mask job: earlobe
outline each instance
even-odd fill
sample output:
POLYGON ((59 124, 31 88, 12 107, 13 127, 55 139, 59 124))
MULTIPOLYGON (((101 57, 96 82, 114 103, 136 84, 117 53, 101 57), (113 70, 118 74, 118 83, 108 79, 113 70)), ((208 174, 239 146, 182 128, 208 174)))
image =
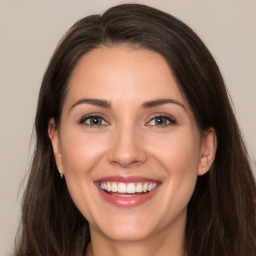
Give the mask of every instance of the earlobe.
POLYGON ((56 124, 54 118, 51 118, 48 124, 48 134, 51 141, 54 155, 56 163, 57 168, 61 174, 62 176, 63 174, 63 168, 62 155, 60 139, 59 133, 56 127, 56 124))
POLYGON ((201 145, 200 154, 199 166, 198 171, 198 175, 203 175, 208 172, 214 161, 217 148, 217 138, 215 130, 213 128, 209 128, 204 134, 201 145))

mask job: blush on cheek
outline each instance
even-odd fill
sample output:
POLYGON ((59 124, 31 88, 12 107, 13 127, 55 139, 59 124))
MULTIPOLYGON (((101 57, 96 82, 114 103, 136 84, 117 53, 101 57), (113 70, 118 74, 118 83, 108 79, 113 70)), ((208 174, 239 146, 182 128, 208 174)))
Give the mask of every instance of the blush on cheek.
POLYGON ((83 178, 90 175, 90 174, 98 164, 105 155, 106 153, 106 142, 99 137, 101 136, 91 136, 83 132, 78 132, 75 134, 70 133, 69 135, 66 131, 66 136, 63 145, 63 162, 65 175, 69 175, 76 178, 82 182, 83 178))
POLYGON ((199 151, 198 147, 195 147, 195 143, 193 139, 190 137, 176 135, 172 140, 163 143, 161 148, 159 149, 158 150, 158 155, 162 158, 164 163, 168 165, 167 169, 173 171, 171 172, 185 173, 190 170, 197 170, 198 161, 199 157, 199 151))

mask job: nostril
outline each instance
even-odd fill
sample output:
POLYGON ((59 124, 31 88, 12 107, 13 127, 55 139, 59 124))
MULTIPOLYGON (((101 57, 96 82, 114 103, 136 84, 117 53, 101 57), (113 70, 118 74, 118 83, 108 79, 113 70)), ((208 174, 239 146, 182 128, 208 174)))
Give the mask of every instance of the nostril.
POLYGON ((128 132, 128 130, 124 131, 123 130, 116 133, 115 132, 115 136, 111 142, 111 147, 109 148, 108 159, 111 164, 117 165, 121 166, 125 168, 143 163, 147 159, 147 155, 144 146, 143 148, 143 143, 140 143, 140 139, 136 135, 134 129, 130 128, 128 132), (117 135, 119 134, 120 136, 117 135))
POLYGON ((127 167, 131 166, 132 164, 132 166, 140 164, 140 161, 136 160, 128 159, 117 159, 119 160, 112 161, 112 164, 118 165, 126 168, 127 167))

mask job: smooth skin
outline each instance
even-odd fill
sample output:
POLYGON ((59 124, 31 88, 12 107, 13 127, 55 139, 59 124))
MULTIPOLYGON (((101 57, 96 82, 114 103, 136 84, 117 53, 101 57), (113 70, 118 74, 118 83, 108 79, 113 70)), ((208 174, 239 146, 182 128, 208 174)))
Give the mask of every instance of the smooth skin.
POLYGON ((86 54, 81 60, 73 73, 69 88, 62 110, 60 127, 56 128, 54 119, 50 119, 48 132, 51 139, 58 169, 64 174, 69 191, 74 202, 85 218, 88 220, 91 234, 91 248, 88 254, 96 256, 128 256, 132 255, 149 256, 169 255, 178 256, 187 255, 183 245, 188 203, 192 195, 198 175, 204 175, 204 171, 208 171, 214 159, 217 145, 216 135, 212 128, 203 133, 199 131, 189 105, 183 96, 165 59, 159 54, 149 50, 133 48, 125 45, 109 47, 100 47, 86 54), (154 197, 145 203, 136 207, 127 208, 117 207, 106 201, 100 194, 94 181, 112 175, 125 176, 141 176, 160 181, 158 190, 154 197))

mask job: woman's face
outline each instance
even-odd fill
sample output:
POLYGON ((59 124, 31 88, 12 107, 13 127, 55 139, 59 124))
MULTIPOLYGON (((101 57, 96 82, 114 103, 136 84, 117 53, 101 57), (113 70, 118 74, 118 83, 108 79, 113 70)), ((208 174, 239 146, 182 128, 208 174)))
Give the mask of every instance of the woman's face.
POLYGON ((178 236, 185 226, 187 205, 193 192, 198 174, 202 174, 203 162, 205 158, 206 148, 202 142, 200 135, 192 113, 188 104, 180 92, 171 70, 162 56, 152 51, 141 49, 134 49, 122 46, 96 48, 82 58, 73 74, 65 101, 63 106, 60 129, 55 131, 53 119, 49 126, 49 133, 52 140, 57 166, 64 173, 66 182, 71 196, 77 207, 88 221, 92 235, 96 234, 116 240, 138 240, 158 234, 170 232, 178 236))

